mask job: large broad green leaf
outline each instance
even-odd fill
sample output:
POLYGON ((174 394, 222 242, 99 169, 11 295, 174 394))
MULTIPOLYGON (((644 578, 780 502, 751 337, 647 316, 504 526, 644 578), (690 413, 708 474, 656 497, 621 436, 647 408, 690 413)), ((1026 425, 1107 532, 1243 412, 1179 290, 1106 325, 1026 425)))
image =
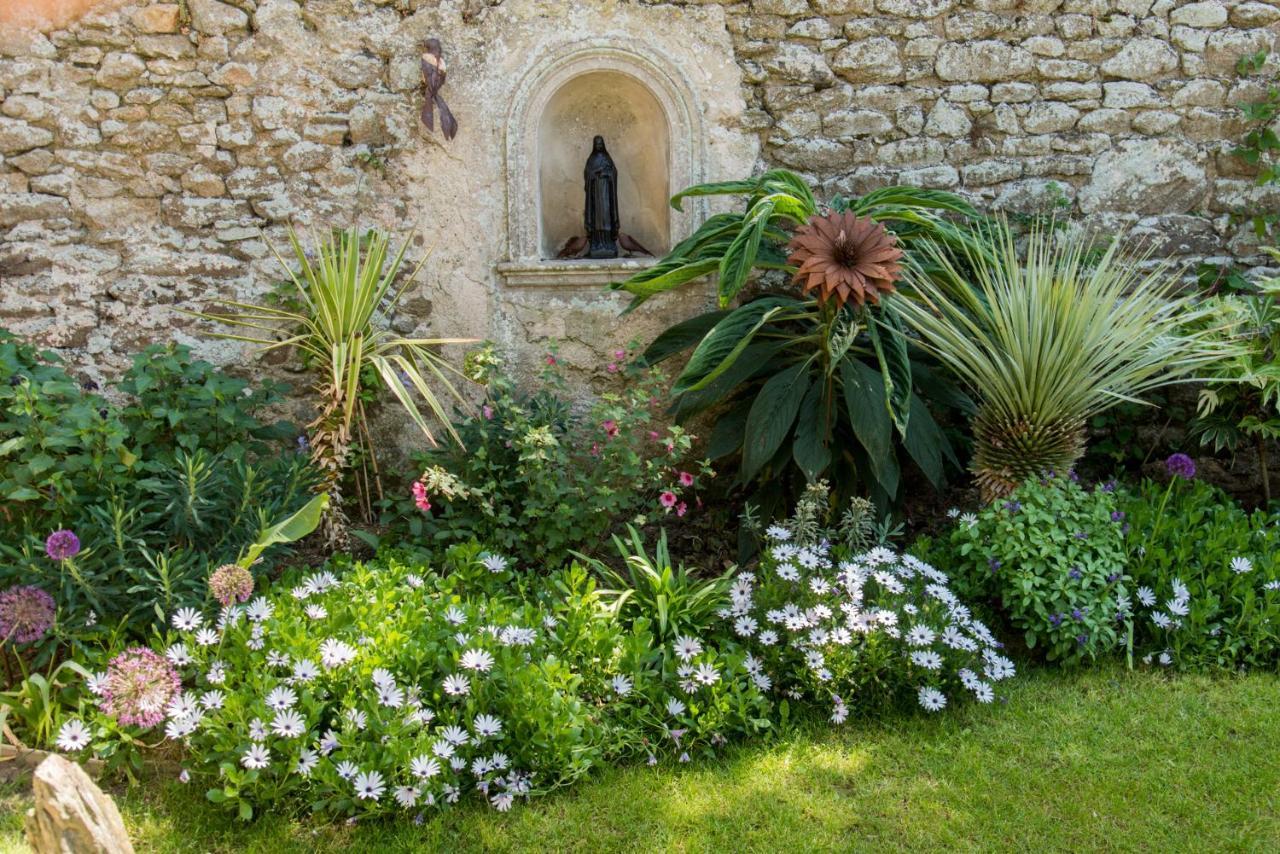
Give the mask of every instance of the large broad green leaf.
POLYGON ((873 316, 872 322, 867 325, 867 330, 879 363, 884 383, 884 404, 899 433, 905 437, 908 427, 910 412, 910 397, 912 393, 912 376, 906 336, 901 329, 895 313, 890 309, 882 309, 879 316, 873 316))
POLYGON ((256 541, 249 545, 238 563, 246 569, 256 561, 266 549, 273 545, 296 542, 316 530, 330 499, 326 493, 314 497, 299 510, 284 520, 261 531, 256 541))
POLYGON ((707 456, 713 460, 728 456, 740 450, 744 442, 746 422, 753 400, 746 398, 736 403, 720 416, 713 427, 707 444, 707 456))
POLYGON ((788 339, 755 342, 746 347, 730 367, 705 386, 678 395, 672 408, 675 419, 682 422, 715 405, 731 395, 743 383, 772 371, 776 371, 781 366, 774 364, 776 356, 791 344, 788 339))
POLYGON ((643 353, 642 358, 648 365, 654 365, 675 354, 685 350, 701 341, 712 328, 730 314, 730 310, 720 310, 702 314, 673 325, 658 336, 643 353))
POLYGON ((779 373, 766 382, 753 403, 747 420, 741 477, 745 481, 754 478, 761 468, 771 460, 790 432, 810 383, 809 362, 802 362, 779 373))
POLYGON ((820 379, 811 385, 801 405, 794 435, 792 452, 794 460, 810 483, 819 479, 826 471, 832 460, 830 445, 831 428, 830 413, 824 412, 827 404, 823 394, 825 383, 820 379))
POLYGON ((794 299, 783 297, 768 297, 737 308, 717 323, 698 345, 685 368, 673 386, 673 395, 705 387, 721 374, 728 370, 750 343, 753 337, 772 317, 797 304, 794 299))
POLYGON ((935 488, 941 488, 945 480, 943 465, 944 446, 949 452, 949 443, 920 396, 912 393, 910 400, 910 418, 909 427, 904 438, 904 446, 908 453, 935 488))
POLYGON ((719 195, 726 195, 752 193, 759 188, 759 178, 733 181, 713 182, 697 185, 687 188, 671 198, 670 203, 673 208, 678 211, 683 211, 682 204, 685 198, 719 195))
POLYGON ((720 307, 727 307, 738 294, 755 264, 763 235, 774 212, 776 201, 773 197, 767 197, 755 205, 748 214, 743 226, 720 260, 718 288, 720 307))
POLYGON ((884 385, 882 375, 855 358, 847 357, 841 362, 840 371, 844 402, 854 435, 866 452, 871 470, 883 490, 891 497, 896 495, 900 476, 899 468, 892 447, 893 426, 884 402, 884 385))

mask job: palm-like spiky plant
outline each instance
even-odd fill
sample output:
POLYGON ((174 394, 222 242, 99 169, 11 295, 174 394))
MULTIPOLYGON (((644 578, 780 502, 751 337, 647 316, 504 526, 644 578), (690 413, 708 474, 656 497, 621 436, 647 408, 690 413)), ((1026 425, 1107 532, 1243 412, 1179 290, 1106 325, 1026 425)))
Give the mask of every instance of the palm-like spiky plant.
POLYGON ((1145 267, 1146 257, 1125 257, 1115 241, 1099 255, 1084 241, 1063 239, 1051 229, 1032 231, 1022 253, 1007 221, 997 220, 989 225, 990 251, 978 253, 926 245, 916 245, 927 265, 943 267, 950 275, 937 276, 909 262, 906 276, 912 296, 894 300, 901 317, 918 333, 919 343, 967 385, 979 404, 973 423, 975 446, 971 466, 985 499, 993 500, 1013 490, 1021 481, 1050 471, 1067 472, 1083 453, 1087 419, 1117 403, 1131 401, 1158 387, 1189 378, 1223 354, 1202 326, 1192 327, 1205 311, 1190 297, 1176 295, 1180 280, 1166 262, 1145 267))
POLYGON ((317 374, 318 414, 308 427, 312 459, 325 475, 323 488, 331 497, 327 529, 332 539, 341 538, 344 518, 338 491, 354 445, 359 444, 372 453, 364 399, 371 371, 382 381, 432 445, 438 444, 427 418, 429 414, 457 439, 445 410, 430 381, 467 406, 451 381, 451 375, 460 373, 433 349, 446 344, 472 343, 472 338, 405 338, 391 331, 389 321, 396 305, 422 269, 427 257, 401 277, 408 240, 390 257, 390 236, 373 230, 363 236, 353 227, 316 241, 315 253, 306 252, 292 227, 289 233, 293 264, 275 253, 294 287, 296 307, 279 307, 224 300, 226 312, 201 316, 254 332, 245 334, 226 333, 221 337, 258 344, 265 350, 294 347, 317 374))

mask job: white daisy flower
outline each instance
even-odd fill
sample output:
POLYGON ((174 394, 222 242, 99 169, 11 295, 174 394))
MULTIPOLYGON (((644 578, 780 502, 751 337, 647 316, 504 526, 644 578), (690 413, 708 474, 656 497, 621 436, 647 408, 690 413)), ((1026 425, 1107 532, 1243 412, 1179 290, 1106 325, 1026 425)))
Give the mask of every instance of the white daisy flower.
POLYGON ((933 712, 939 711, 945 707, 947 702, 945 695, 936 689, 929 687, 920 687, 918 694, 918 699, 919 703, 926 711, 933 712))
POLYGON ((331 669, 343 666, 353 661, 356 656, 357 650, 345 642, 334 639, 328 639, 321 643, 320 650, 321 661, 324 666, 331 669))
POLYGON ((246 606, 245 611, 246 618, 252 622, 261 623, 270 618, 274 611, 274 606, 263 596, 259 596, 246 606))
POLYGON ((170 646, 166 651, 166 658, 175 665, 180 667, 191 663, 193 659, 189 653, 185 644, 178 643, 170 646))
POLYGON ((1253 565, 1249 557, 1239 556, 1233 558, 1230 563, 1231 570, 1237 574, 1244 574, 1253 570, 1253 565))
POLYGON ((292 680, 298 683, 307 683, 319 676, 319 669, 313 662, 307 659, 302 659, 294 663, 292 670, 292 680))
POLYGON ((409 586, 414 589, 420 589, 424 584, 424 580, 421 576, 411 573, 405 576, 405 580, 408 585, 409 586))
POLYGON ((481 556, 481 564, 492 573, 499 573, 505 571, 508 566, 508 559, 501 556, 489 553, 486 553, 481 556))
POLYGON ((318 750, 326 756, 334 751, 339 745, 339 739, 337 733, 332 729, 328 729, 321 738, 317 745, 318 750))
POLYGON ((930 645, 936 640, 936 633, 929 627, 922 624, 915 625, 907 632, 905 637, 908 645, 921 647, 930 645))
POLYGON ((319 761, 319 756, 316 751, 308 748, 302 748, 295 766, 295 771, 305 777, 310 775, 311 771, 315 768, 319 761))
POLYGON ((404 808, 408 808, 413 807, 416 803, 420 793, 416 788, 407 786, 400 786, 395 789, 394 795, 395 799, 400 806, 404 808))
POLYGON ((991 703, 994 699, 994 691, 991 685, 985 682, 977 681, 971 689, 976 699, 982 703, 991 703))
POLYGON ((1135 593, 1140 603, 1146 607, 1151 607, 1155 605, 1157 600, 1154 592, 1151 588, 1144 586, 1140 586, 1135 593))
POLYGON ((400 708, 404 703, 404 691, 397 686, 392 685, 388 686, 380 686, 376 688, 377 698, 380 705, 391 708, 400 708))
POLYGON ((359 770, 355 763, 349 760, 345 760, 335 765, 335 770, 339 777, 346 780, 350 780, 354 778, 359 770))
POLYGON ((757 621, 753 618, 749 616, 741 616, 734 622, 734 630, 739 636, 748 637, 754 634, 758 627, 757 621))
POLYGON ((791 539, 792 533, 786 528, 780 525, 775 524, 768 527, 765 532, 765 536, 770 539, 779 542, 786 542, 791 539))
POLYGON ((456 606, 450 606, 443 614, 446 621, 453 625, 461 625, 466 622, 466 616, 464 612, 456 606))
POLYGON ((76 752, 88 746, 91 740, 91 733, 83 722, 75 718, 65 721, 59 731, 56 742, 57 747, 61 750, 69 752, 76 752))
POLYGON ((221 685, 225 680, 225 667, 221 662, 215 661, 210 666, 205 678, 208 683, 212 685, 221 685))
POLYGON ((348 709, 345 715, 348 722, 353 729, 357 731, 362 731, 367 727, 368 717, 364 711, 355 709, 348 709))
POLYGON ((429 755, 424 754, 416 757, 410 762, 410 773, 415 777, 423 780, 432 778, 438 775, 441 771, 441 767, 438 761, 429 755))
POLYGON ((960 515, 959 519, 960 523, 968 527, 976 526, 978 522, 978 516, 971 512, 967 512, 960 515))
POLYGON ((356 776, 353 782, 357 798, 363 800, 369 799, 376 800, 380 798, 386 788, 381 774, 377 771, 361 772, 356 776))
POLYGON ((200 721, 198 717, 183 717, 171 719, 165 726, 165 736, 170 739, 179 740, 184 738, 194 732, 200 721))
POLYGON ((686 708, 682 702, 675 698, 669 698, 666 704, 666 712, 673 717, 677 717, 681 715, 685 712, 686 708))
POLYGON ((493 716, 485 714, 481 714, 476 716, 473 722, 473 729, 477 737, 482 738, 488 738, 499 734, 502 729, 502 724, 500 720, 493 716))
POLYGON ((698 639, 682 635, 679 635, 674 643, 673 648, 676 655, 683 661, 687 662, 703 651, 703 647, 701 643, 698 639))
POLYGON ((432 743, 432 753, 442 759, 450 759, 456 751, 455 745, 446 739, 441 738, 432 743))
POLYGON ((764 646, 774 646, 778 641, 778 637, 775 631, 769 630, 764 630, 758 635, 757 639, 760 644, 764 646))
POLYGON ((289 710, 277 714, 272 723, 272 729, 278 735, 285 738, 295 738, 303 734, 306 730, 306 722, 297 711, 289 710))
POLYGON ((297 694, 291 689, 284 686, 278 686, 269 692, 265 701, 266 705, 274 711, 280 712, 290 708, 297 702, 297 694))
POLYGON ((508 791, 504 791, 494 795, 491 799, 492 806, 499 812, 505 812, 509 810, 513 803, 514 797, 512 793, 508 791))
POLYGON ((464 746, 469 743, 470 737, 466 730, 459 726, 455 725, 451 725, 441 729, 439 734, 447 741, 456 746, 464 746))
POLYGON ((453 696, 461 696, 469 693, 469 680, 465 675, 459 674, 451 674, 444 679, 443 684, 443 689, 446 694, 453 696))
POLYGON ((492 667, 494 663, 494 658, 487 650, 479 649, 470 649, 463 654, 460 661, 460 666, 466 669, 473 670, 480 672, 488 672, 492 667))
POLYGON ((327 609, 322 605, 318 604, 309 604, 304 610, 307 617, 312 620, 322 620, 328 617, 327 609))
POLYGON ((217 644, 219 640, 219 635, 214 629, 208 628, 201 628, 196 633, 194 639, 198 646, 211 646, 217 644))
POLYGON ((697 681, 705 685, 712 685, 719 681, 720 675, 717 669, 710 664, 705 662, 698 665, 693 677, 697 681))
POLYGON ((212 710, 221 709, 225 701, 225 696, 223 692, 215 689, 205 691, 200 697, 199 700, 200 705, 208 710, 212 710))
POLYGON ((624 697, 630 694, 633 688, 633 684, 631 678, 625 675, 618 674, 614 676, 611 681, 612 687, 615 693, 619 696, 624 697))
POLYGON ((203 622, 203 618, 201 614, 193 608, 187 607, 179 609, 172 617, 171 621, 174 628, 180 631, 194 631, 202 626, 203 622))
POLYGON ((254 742, 244 753, 241 759, 241 763, 245 768, 250 770, 266 768, 270 763, 270 752, 263 744, 254 742))

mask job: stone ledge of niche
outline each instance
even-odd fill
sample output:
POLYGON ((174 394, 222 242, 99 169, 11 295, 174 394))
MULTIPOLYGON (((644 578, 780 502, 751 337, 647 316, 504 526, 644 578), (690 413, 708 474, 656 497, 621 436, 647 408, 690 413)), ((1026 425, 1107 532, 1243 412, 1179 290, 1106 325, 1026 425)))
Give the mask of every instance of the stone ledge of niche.
POLYGON ((506 285, 517 287, 567 287, 598 288, 621 282, 656 263, 656 258, 621 258, 604 260, 586 259, 500 262, 495 269, 506 285))

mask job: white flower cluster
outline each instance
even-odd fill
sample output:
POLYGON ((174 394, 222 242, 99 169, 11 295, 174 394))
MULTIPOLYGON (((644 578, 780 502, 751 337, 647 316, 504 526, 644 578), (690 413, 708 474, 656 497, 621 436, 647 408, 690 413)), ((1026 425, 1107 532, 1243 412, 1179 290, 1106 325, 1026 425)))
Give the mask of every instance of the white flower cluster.
POLYGON ((945 574, 917 559, 881 546, 840 560, 827 543, 793 545, 791 531, 780 525, 767 530, 768 545, 758 574, 740 572, 729 589, 729 604, 720 614, 753 650, 746 667, 761 692, 777 688, 790 697, 803 696, 806 689, 830 695, 833 705, 831 721, 841 723, 848 715, 844 683, 855 682, 860 651, 870 644, 890 644, 905 682, 915 682, 918 704, 929 712, 943 709, 948 699, 943 689, 954 682, 984 703, 995 698, 994 683, 1012 677, 1015 665, 1001 653, 996 638, 951 591, 945 574))
MULTIPOLYGON (((179 638, 165 652, 191 687, 177 693, 166 708, 165 736, 193 745, 209 764, 231 758, 246 770, 292 782, 344 788, 331 793, 375 809, 384 801, 406 810, 456 801, 467 788, 481 792, 495 809, 505 810, 532 790, 532 776, 515 768, 499 746, 506 733, 500 716, 473 708, 475 688, 495 669, 495 649, 527 650, 539 641, 538 629, 523 625, 478 625, 468 634, 473 618, 458 603, 438 610, 438 627, 422 626, 423 635, 441 639, 452 652, 456 670, 437 674, 436 684, 406 684, 386 666, 376 666, 365 679, 354 675, 361 661, 386 661, 350 621, 326 631, 328 615, 350 613, 363 591, 326 571, 309 575, 291 592, 307 622, 273 621, 277 607, 264 597, 222 610, 214 628, 206 627, 203 615, 191 608, 180 609, 170 620, 179 638), (368 747, 409 743, 421 749, 405 753, 368 747), (235 689, 228 688, 228 667, 223 658, 237 661, 235 689), (320 637, 296 637, 299 625, 319 629, 320 637), (449 707, 436 711, 426 701, 433 695, 449 707)), ((77 720, 65 724, 58 741, 64 749, 78 749, 89 742, 89 731, 77 720)), ((406 573, 402 596, 426 598, 421 576, 406 573)), ((486 553, 481 565, 495 573, 505 566, 504 558, 486 553)))

